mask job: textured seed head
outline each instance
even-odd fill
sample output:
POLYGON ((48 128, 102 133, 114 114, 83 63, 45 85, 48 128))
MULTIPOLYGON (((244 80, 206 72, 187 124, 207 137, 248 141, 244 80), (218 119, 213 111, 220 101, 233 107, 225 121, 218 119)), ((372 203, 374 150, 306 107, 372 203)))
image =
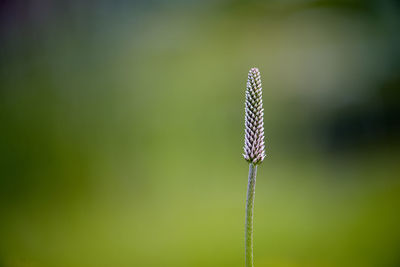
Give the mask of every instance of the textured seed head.
POLYGON ((249 71, 246 91, 245 112, 245 125, 244 152, 243 156, 249 163, 258 164, 264 160, 265 156, 264 134, 264 130, 263 113, 264 112, 262 98, 262 89, 260 73, 257 68, 253 68, 249 71))

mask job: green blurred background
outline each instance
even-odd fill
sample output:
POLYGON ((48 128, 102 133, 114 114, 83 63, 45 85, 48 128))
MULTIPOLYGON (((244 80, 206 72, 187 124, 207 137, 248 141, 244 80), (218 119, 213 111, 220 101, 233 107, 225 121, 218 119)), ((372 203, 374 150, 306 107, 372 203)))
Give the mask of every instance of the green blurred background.
POLYGON ((399 1, 381 0, 291 0, 277 1, 212 0, 92 1, 71 0, 65 1, 1 0, 0 7, 0 267, 173 266, 244 266, 244 220, 248 165, 241 156, 244 136, 244 94, 248 70, 255 65, 261 70, 264 94, 267 158, 258 170, 255 210, 255 266, 292 267, 399 267, 400 263, 400 7, 399 1))

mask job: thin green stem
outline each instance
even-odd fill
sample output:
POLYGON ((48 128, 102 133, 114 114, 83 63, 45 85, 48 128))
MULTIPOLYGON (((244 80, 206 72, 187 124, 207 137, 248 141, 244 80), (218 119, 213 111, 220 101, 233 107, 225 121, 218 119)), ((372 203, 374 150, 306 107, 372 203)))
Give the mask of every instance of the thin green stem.
POLYGON ((253 212, 254 208, 255 190, 256 181, 257 165, 250 163, 249 166, 248 187, 247 190, 246 213, 245 234, 245 259, 246 267, 253 267, 253 212))

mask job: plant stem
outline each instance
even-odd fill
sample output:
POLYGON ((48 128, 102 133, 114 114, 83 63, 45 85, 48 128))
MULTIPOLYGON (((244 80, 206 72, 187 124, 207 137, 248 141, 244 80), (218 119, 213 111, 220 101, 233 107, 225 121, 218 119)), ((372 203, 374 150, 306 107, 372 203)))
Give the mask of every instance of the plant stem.
POLYGON ((256 181, 257 165, 250 163, 249 166, 248 187, 247 190, 246 213, 245 234, 245 259, 246 267, 253 267, 253 212, 254 208, 255 190, 256 181))

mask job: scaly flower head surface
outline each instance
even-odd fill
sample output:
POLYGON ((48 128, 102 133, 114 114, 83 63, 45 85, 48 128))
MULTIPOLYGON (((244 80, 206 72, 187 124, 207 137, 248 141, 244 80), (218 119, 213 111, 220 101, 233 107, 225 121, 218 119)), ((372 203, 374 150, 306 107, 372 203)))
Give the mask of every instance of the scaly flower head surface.
POLYGON ((245 127, 244 152, 243 156, 249 163, 258 164, 264 160, 265 156, 264 131, 264 126, 263 117, 264 113, 262 97, 262 89, 260 73, 258 68, 253 68, 249 71, 246 91, 245 112, 245 127))

